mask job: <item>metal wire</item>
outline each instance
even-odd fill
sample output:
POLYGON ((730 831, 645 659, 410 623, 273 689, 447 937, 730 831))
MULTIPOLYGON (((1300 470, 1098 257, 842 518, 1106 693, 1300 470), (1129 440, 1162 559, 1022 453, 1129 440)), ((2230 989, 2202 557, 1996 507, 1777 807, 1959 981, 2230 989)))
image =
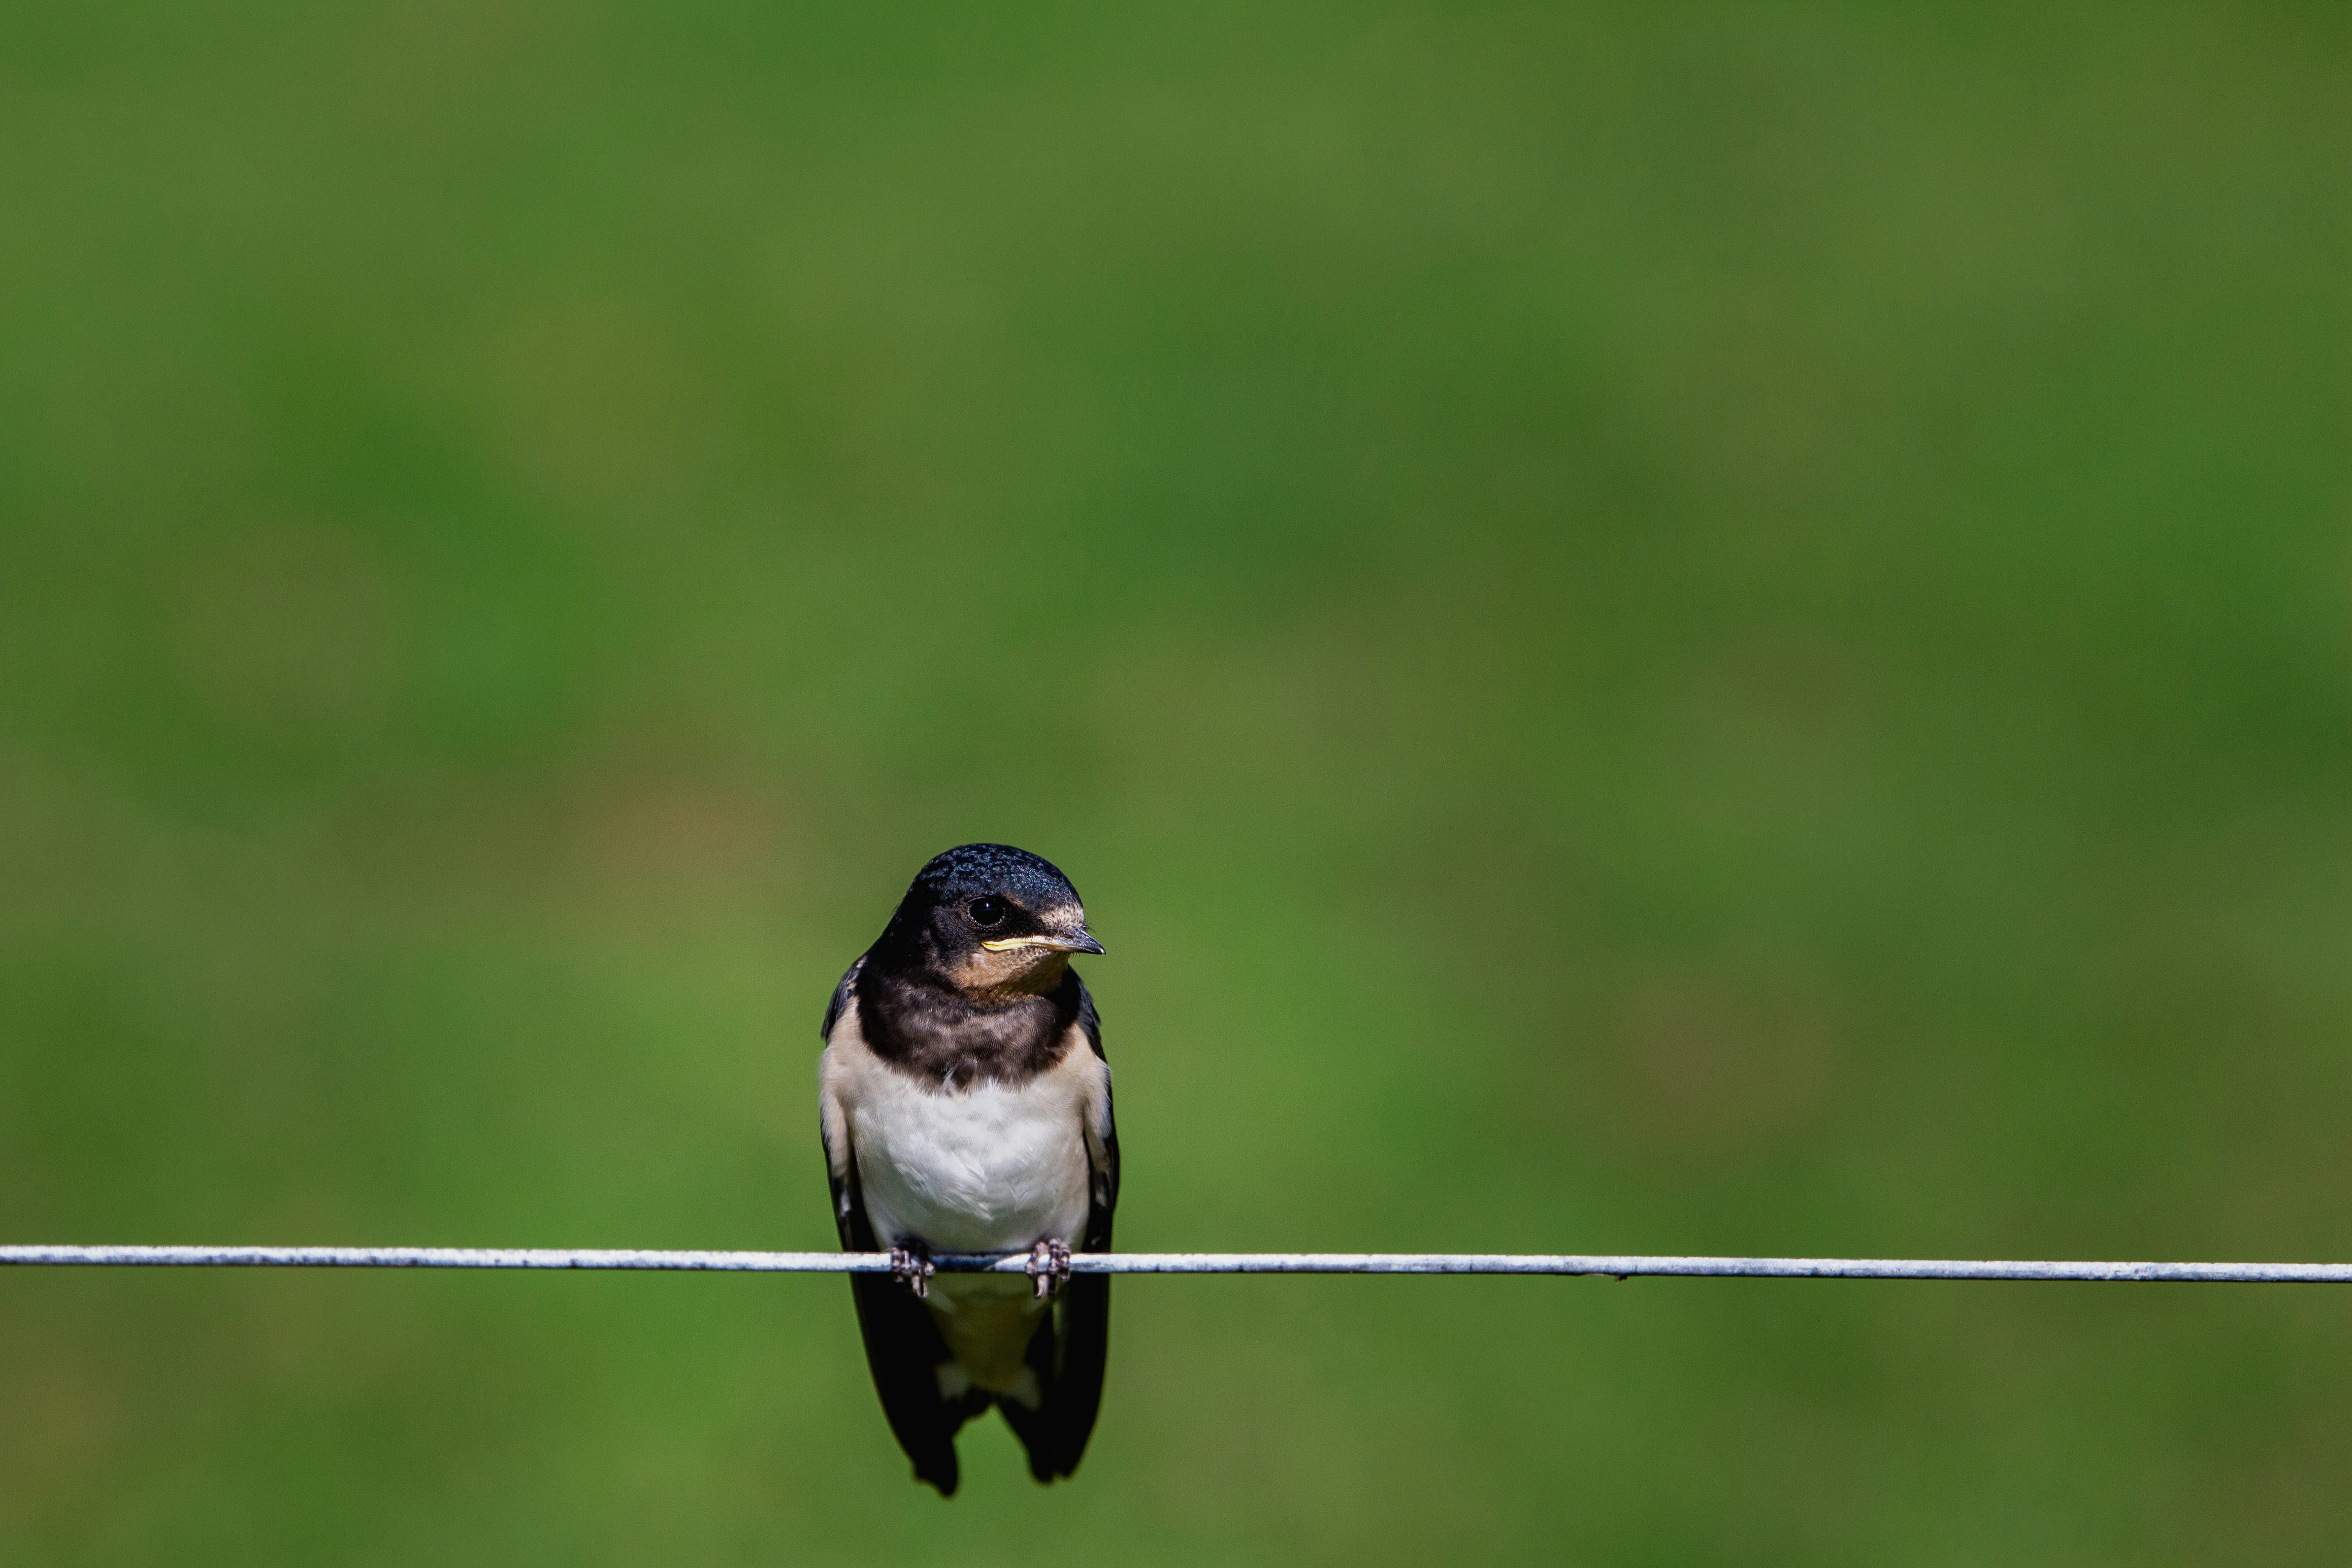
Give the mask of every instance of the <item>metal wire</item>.
MULTIPOLYGON (((1071 1271, 1090 1274, 1452 1274, 2058 1281, 2352 1284, 2352 1264, 2000 1261, 1505 1254, 1320 1253, 1121 1253, 1073 1255, 1071 1271)), ((888 1273, 892 1265, 887 1253, 152 1246, 0 1246, 0 1266, 422 1268, 822 1273, 888 1273)), ((940 1254, 931 1259, 942 1272, 1028 1273, 1031 1255, 940 1254)))

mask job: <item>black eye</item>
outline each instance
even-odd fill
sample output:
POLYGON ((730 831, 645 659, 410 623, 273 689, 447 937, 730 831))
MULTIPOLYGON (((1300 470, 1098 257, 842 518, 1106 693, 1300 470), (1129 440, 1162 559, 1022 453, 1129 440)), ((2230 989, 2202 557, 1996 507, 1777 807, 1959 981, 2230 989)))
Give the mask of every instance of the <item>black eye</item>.
POLYGON ((983 927, 992 927, 1002 923, 1009 910, 1005 900, 991 896, 973 900, 967 906, 967 913, 975 924, 983 927))

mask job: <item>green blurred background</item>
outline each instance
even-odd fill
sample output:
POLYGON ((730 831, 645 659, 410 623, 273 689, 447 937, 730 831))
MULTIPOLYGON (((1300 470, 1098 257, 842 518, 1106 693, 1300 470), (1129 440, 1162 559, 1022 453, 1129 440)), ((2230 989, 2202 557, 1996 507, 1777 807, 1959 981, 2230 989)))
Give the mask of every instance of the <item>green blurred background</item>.
MULTIPOLYGON (((2352 104, 2340 5, 1621 6, 780 7, 420 4, 10 5, 0 23, 0 1235, 9 1240, 830 1247, 812 1089, 824 998, 929 853, 984 837, 1054 858, 1087 895, 1128 1160, 1124 1245, 2273 1259, 2352 1257, 2352 104)), ((2352 1297, 2307 1289, 1501 1280, 1141 1280, 1120 1286, 1106 1413, 1076 1484, 1038 1492, 995 1422, 969 1432, 962 1498, 918 1491, 876 1408, 838 1279, 18 1271, 0 1279, 0 1563, 2272 1563, 2336 1562, 2352 1519, 2352 1297)))

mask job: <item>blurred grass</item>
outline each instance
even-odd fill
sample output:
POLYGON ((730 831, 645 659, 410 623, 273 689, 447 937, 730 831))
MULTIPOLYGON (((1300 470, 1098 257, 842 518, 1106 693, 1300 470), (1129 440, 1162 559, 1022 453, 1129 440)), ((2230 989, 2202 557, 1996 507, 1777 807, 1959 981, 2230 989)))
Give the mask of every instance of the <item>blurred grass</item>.
MULTIPOLYGON (((1088 896, 1129 1162, 1125 1245, 2305 1258, 2352 1257, 2352 898, 2347 26, 2335 6, 1194 8, 1177 17, 925 6, 871 13, 426 3, 11 8, 0 26, 0 1231, 7 1239, 829 1246, 810 1096, 822 998, 927 854, 988 837, 1054 857, 1088 896)), ((2346 1530, 2352 1335, 2331 1292, 1533 1281, 1150 1280, 1121 1288, 1109 1403, 1079 1482, 1039 1495, 992 1425, 966 1437, 970 1486, 950 1508, 915 1491, 875 1409, 837 1281, 24 1274, 0 1279, 0 1563, 1028 1561, 1041 1549, 1136 1562, 2329 1563, 2346 1530)))

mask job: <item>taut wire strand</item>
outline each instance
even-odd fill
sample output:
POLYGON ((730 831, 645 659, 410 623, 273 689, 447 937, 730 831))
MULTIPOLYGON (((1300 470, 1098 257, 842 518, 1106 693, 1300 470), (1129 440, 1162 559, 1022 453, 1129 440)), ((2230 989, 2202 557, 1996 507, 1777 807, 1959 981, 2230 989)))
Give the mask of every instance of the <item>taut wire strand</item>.
MULTIPOLYGON (((2284 1263, 2008 1261, 1515 1254, 1360 1253, 1118 1253, 1073 1255, 1069 1264, 1074 1274, 1443 1274, 2056 1281, 2352 1284, 2352 1263, 2284 1263)), ((349 1247, 0 1245, 0 1266, 407 1268, 822 1273, 888 1273, 892 1265, 887 1253, 349 1247)), ((1031 1254, 934 1254, 932 1263, 945 1272, 1027 1273, 1031 1254)))

